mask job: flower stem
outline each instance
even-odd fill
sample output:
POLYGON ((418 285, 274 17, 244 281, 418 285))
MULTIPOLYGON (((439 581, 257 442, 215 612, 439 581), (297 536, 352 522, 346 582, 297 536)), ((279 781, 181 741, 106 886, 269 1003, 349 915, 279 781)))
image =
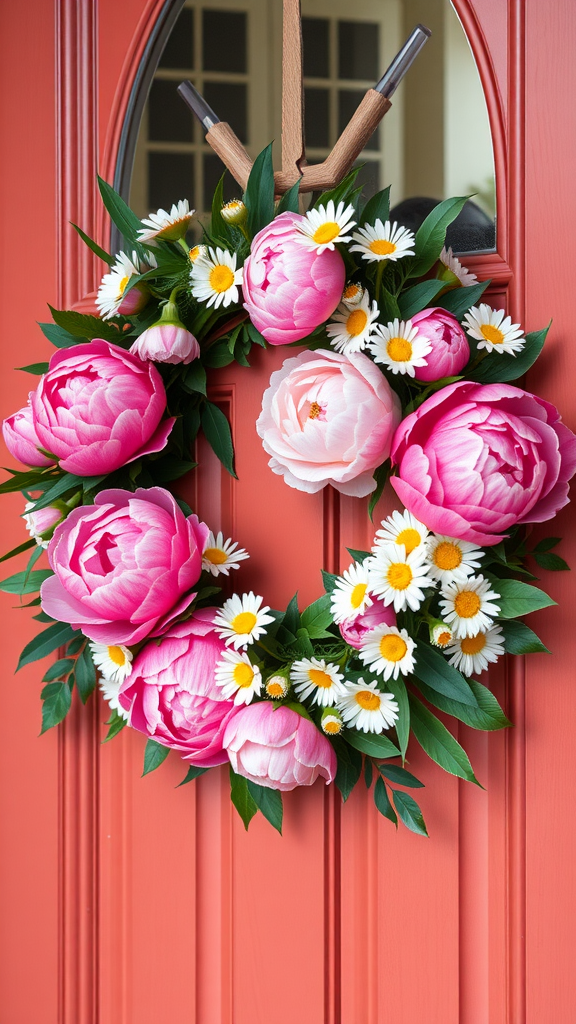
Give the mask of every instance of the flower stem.
POLYGON ((376 276, 375 281, 375 298, 378 303, 379 299, 382 283, 382 279, 386 260, 380 260, 378 264, 376 276))

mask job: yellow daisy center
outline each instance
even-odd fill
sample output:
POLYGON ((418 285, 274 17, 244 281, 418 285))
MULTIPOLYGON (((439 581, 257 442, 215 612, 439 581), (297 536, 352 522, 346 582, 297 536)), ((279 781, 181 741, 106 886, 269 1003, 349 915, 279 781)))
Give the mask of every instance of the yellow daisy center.
POLYGON ((462 554, 460 548, 456 545, 450 542, 444 541, 439 544, 434 551, 433 556, 433 561, 436 567, 442 570, 452 570, 458 567, 462 561, 462 554))
POLYGON ((237 634, 250 634, 257 622, 257 616, 253 613, 248 611, 244 611, 235 616, 232 620, 230 624, 231 629, 237 634))
POLYGON ((475 636, 471 637, 467 637, 461 640, 460 643, 462 653, 469 655, 475 655, 482 651, 486 644, 486 637, 484 633, 480 632, 475 636))
POLYGON ((283 683, 274 680, 270 680, 266 685, 266 691, 268 695, 274 698, 279 698, 283 697, 286 691, 286 688, 283 683))
POLYGON ((380 655, 387 661, 396 662, 401 661, 407 652, 407 645, 403 638, 395 634, 386 634, 381 639, 379 645, 380 655))
POLYGON ((388 342, 386 347, 389 357, 394 361, 401 362, 405 362, 410 360, 412 356, 412 344, 407 339, 400 337, 393 337, 388 342))
POLYGON ((411 568, 407 563, 401 562, 399 563, 392 563, 389 567, 387 573, 387 581, 391 588, 397 590, 404 590, 409 586, 412 581, 413 575, 411 568))
POLYGON ((477 593, 473 591, 462 591, 456 595, 454 605, 457 615, 461 618, 471 618, 477 614, 481 606, 481 600, 477 593))
POLYGON ((360 584, 356 584, 353 589, 350 598, 351 605, 355 610, 361 605, 365 597, 368 584, 362 583, 360 584))
POLYGON ((308 414, 308 418, 312 419, 316 419, 320 414, 322 410, 320 405, 316 402, 312 402, 308 414))
POLYGON ((235 665, 233 672, 233 677, 234 681, 238 687, 243 688, 249 687, 252 683, 255 674, 253 668, 249 665, 243 662, 235 665))
POLYGON ((129 275, 122 278, 119 283, 119 294, 121 295, 123 294, 128 283, 130 278, 130 276, 129 275))
POLYGON ((421 543, 421 537, 418 531, 413 528, 406 528, 399 533, 396 538, 396 543, 400 545, 404 545, 407 554, 409 554, 421 543))
POLYGON ((326 244, 333 241, 340 234, 340 225, 335 222, 326 222, 317 228, 312 236, 313 241, 319 244, 326 244))
POLYGON ((211 563, 215 565, 220 565, 226 563, 227 559, 226 553, 221 549, 215 547, 211 548, 206 548, 202 556, 211 563))
POLYGON ((120 646, 108 646, 108 656, 112 662, 116 665, 120 666, 124 666, 126 662, 126 657, 120 646))
POLYGON ((200 245, 196 245, 189 250, 189 258, 191 262, 195 262, 199 258, 200 254, 200 245))
POLYGON ((327 689, 333 685, 333 680, 329 674, 322 670, 311 668, 307 670, 310 681, 317 687, 327 689))
POLYGON ((335 719, 328 719, 323 722, 322 728, 324 732, 328 734, 338 734, 342 728, 342 724, 339 720, 335 719))
POLYGON ((370 242, 369 248, 375 255, 389 255, 395 252, 397 247, 394 243, 384 239, 377 239, 370 242))
POLYGON ((363 310, 358 309, 352 312, 348 318, 346 324, 346 330, 351 337, 355 337, 361 334, 365 329, 368 319, 367 313, 363 310))
POLYGON ((443 647, 448 645, 452 639, 452 634, 448 631, 444 631, 437 636, 436 642, 438 646, 443 647))
POLYGON ((343 300, 350 300, 354 298, 358 295, 360 290, 358 286, 354 284, 351 284, 346 287, 343 293, 343 300))
POLYGON ((491 324, 481 324, 480 330, 485 339, 490 343, 495 345, 502 344, 505 338, 504 333, 497 327, 491 324))
POLYGON ((212 289, 218 293, 222 293, 228 290, 234 282, 234 275, 231 269, 226 265, 215 265, 211 271, 209 277, 209 282, 212 289))
POLYGON ((372 691, 364 690, 357 693, 355 697, 356 702, 364 709, 371 711, 377 710, 380 706, 380 698, 378 694, 372 691))

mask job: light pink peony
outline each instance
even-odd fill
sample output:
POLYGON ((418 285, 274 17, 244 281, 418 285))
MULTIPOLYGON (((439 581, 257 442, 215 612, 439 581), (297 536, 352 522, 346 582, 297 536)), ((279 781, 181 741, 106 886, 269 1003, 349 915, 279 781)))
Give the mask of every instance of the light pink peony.
POLYGON ((467 382, 458 382, 434 394, 402 422, 393 440, 392 460, 398 467, 398 475, 390 480, 405 507, 430 529, 442 534, 484 545, 495 545, 509 528, 519 523, 543 522, 553 517, 568 501, 568 483, 576 468, 576 437, 562 422, 555 407, 538 397, 506 384, 483 385, 467 382))
POLYGON ((38 450, 38 446, 42 446, 36 433, 33 421, 31 406, 27 405, 3 421, 3 435, 7 448, 14 457, 28 466, 39 467, 43 468, 54 464, 54 460, 49 459, 38 450))
POLYGON ((107 474, 144 455, 162 450, 175 420, 162 418, 166 408, 166 394, 159 372, 153 365, 104 340, 97 340, 60 351, 50 359, 50 368, 31 397, 34 425, 42 446, 57 456, 62 469, 81 476, 107 474))
POLYGON ((224 763, 228 758, 222 742, 225 729, 238 712, 233 702, 222 698, 222 690, 215 685, 214 670, 226 647, 214 630, 213 621, 216 608, 199 610, 188 620, 171 626, 159 643, 152 641, 144 646, 133 663, 132 673, 122 684, 119 694, 120 705, 130 713, 129 724, 157 742, 178 751, 185 760, 202 767, 210 767, 224 763))
POLYGON ((159 323, 144 331, 131 346, 130 351, 141 359, 171 364, 188 364, 200 356, 200 347, 196 338, 185 327, 170 323, 159 323))
POLYGON ((81 629, 91 639, 108 645, 135 644, 150 635, 157 635, 189 606, 195 595, 189 592, 200 577, 202 551, 209 534, 209 529, 194 516, 186 518, 171 494, 162 488, 154 487, 133 493, 123 490, 106 490, 97 495, 94 505, 77 507, 56 529, 48 549, 48 557, 55 574, 44 582, 41 589, 42 607, 52 617, 81 629))
POLYGON ((427 365, 415 367, 415 379, 430 382, 449 376, 457 376, 470 359, 470 350, 466 334, 456 318, 441 307, 433 307, 422 311, 411 317, 412 324, 417 328, 419 334, 424 336, 432 346, 432 350, 425 357, 427 365))
POLYGON ((274 708, 270 702, 260 702, 241 709, 229 723, 224 734, 224 745, 234 771, 261 786, 287 791, 303 785, 312 785, 319 776, 325 779, 327 784, 333 781, 337 766, 335 753, 331 745, 313 723, 287 707, 274 708))
POLYGON ((257 234, 252 242, 251 253, 244 264, 243 289, 244 305, 253 323, 271 345, 289 344, 305 337, 330 316, 339 304, 345 281, 345 265, 338 250, 326 250, 319 254, 306 248, 294 239, 297 225, 305 219, 298 214, 287 212, 279 216, 257 234))
POLYGON ((340 623, 339 628, 342 636, 346 643, 355 648, 359 649, 367 634, 379 625, 384 624, 390 626, 396 626, 396 614, 392 606, 387 607, 379 600, 374 598, 371 606, 362 614, 353 619, 340 623))
POLYGON ((392 437, 401 415, 399 399, 381 372, 367 356, 357 352, 347 356, 331 351, 319 350, 315 352, 307 351, 285 361, 281 369, 272 374, 269 387, 263 397, 263 407, 256 426, 266 452, 272 457, 268 463, 273 472, 283 476, 288 485, 307 492, 316 492, 328 484, 345 494, 362 497, 374 490, 373 471, 389 457, 392 437))

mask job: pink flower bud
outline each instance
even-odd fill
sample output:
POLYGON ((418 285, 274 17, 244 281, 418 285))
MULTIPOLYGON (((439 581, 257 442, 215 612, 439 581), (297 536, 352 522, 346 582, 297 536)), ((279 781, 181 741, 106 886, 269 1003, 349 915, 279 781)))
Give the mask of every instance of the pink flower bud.
POLYGON ((415 378, 420 381, 431 382, 450 376, 458 376, 470 358, 470 351, 465 332, 455 317, 441 307, 433 307, 422 311, 411 317, 411 322, 421 336, 427 339, 432 346, 432 350, 425 356, 426 364, 415 368, 415 378))
POLYGON ((28 466, 41 467, 47 467, 53 465, 53 461, 42 454, 38 449, 41 443, 36 433, 31 407, 27 405, 3 421, 3 435, 7 448, 14 457, 28 466))
POLYGON ((24 518, 28 531, 37 544, 44 548, 48 548, 48 543, 52 536, 55 526, 65 518, 63 514, 58 508, 51 506, 31 512, 28 510, 33 508, 34 502, 27 502, 25 508, 25 513, 24 518))
POLYGON ((143 360, 174 364, 182 363, 187 364, 200 356, 200 346, 194 335, 187 331, 185 327, 170 323, 159 323, 145 330, 136 340, 130 349, 131 353, 137 355, 143 360))

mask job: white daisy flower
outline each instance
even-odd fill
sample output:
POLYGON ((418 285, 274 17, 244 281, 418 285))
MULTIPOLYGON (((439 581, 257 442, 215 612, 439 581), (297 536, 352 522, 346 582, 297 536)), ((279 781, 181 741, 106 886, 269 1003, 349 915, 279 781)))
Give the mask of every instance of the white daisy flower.
POLYGON ((283 672, 277 672, 270 676, 265 683, 265 691, 267 696, 274 700, 280 700, 286 696, 290 687, 289 680, 283 672))
POLYGON ((424 599, 423 588, 434 588, 436 584, 429 574, 429 565, 425 560, 422 548, 417 548, 408 554, 404 545, 391 544, 378 547, 375 554, 367 560, 369 572, 369 589, 372 594, 381 598, 386 606, 393 604, 396 613, 409 607, 413 611, 417 610, 424 599))
POLYGON ((332 708, 326 708, 322 714, 320 725, 323 732, 327 735, 338 735, 343 730, 343 722, 342 717, 336 709, 332 708))
POLYGON ((234 225, 240 225, 244 223, 247 217, 247 209, 245 205, 241 200, 236 199, 230 201, 223 206, 221 210, 221 215, 225 222, 234 225))
POLYGON ((106 320, 121 312, 125 290, 131 278, 140 275, 157 266, 156 259, 151 253, 147 254, 145 261, 140 261, 136 252, 134 251, 131 258, 124 252, 117 253, 116 262, 103 277, 98 290, 96 302, 101 318, 106 320))
POLYGON ((432 645, 443 649, 453 642, 454 637, 452 631, 447 624, 439 620, 436 620, 432 623, 430 623, 429 631, 430 639, 432 645))
POLYGON ((232 542, 231 538, 224 541, 223 533, 219 532, 216 536, 210 531, 203 551, 202 560, 202 568, 215 576, 222 574, 229 575, 229 570, 239 568, 239 562, 250 557, 246 550, 238 547, 237 542, 232 542))
POLYGON ((333 705, 345 692, 342 681, 344 677, 335 664, 314 657, 301 659, 291 664, 290 677, 295 691, 302 701, 311 696, 314 703, 324 707, 333 705))
POLYGON ((407 675, 414 671, 415 661, 413 654, 416 645, 405 629, 400 629, 382 624, 369 632, 364 638, 360 648, 359 658, 374 672, 383 675, 384 681, 392 678, 397 679, 400 673, 407 675))
POLYGON ((465 580, 475 572, 480 566, 480 561, 484 553, 481 548, 470 542, 437 534, 433 534, 428 537, 426 544, 428 559, 430 563, 430 575, 442 584, 465 580))
POLYGON ((208 256, 208 249, 206 245, 202 244, 197 244, 190 249, 188 255, 191 263, 195 264, 198 259, 205 258, 208 256))
POLYGON ((376 680, 366 684, 360 677, 357 683, 349 682, 345 684, 345 695, 338 702, 338 707, 346 724, 353 725, 356 729, 366 732, 379 733, 393 726, 399 716, 399 707, 392 694, 380 692, 376 680))
POLYGON ((99 688, 110 709, 116 711, 118 715, 126 721, 128 721, 130 716, 130 712, 126 710, 120 703, 118 697, 121 684, 113 681, 100 678, 99 683, 99 688))
POLYGON ((233 699, 235 705, 249 704, 255 696, 259 696, 261 691, 262 679, 260 668, 252 664, 246 652, 228 651, 223 652, 222 658, 215 667, 215 683, 222 691, 223 697, 227 700, 233 699))
POLYGON ((474 273, 468 271, 453 254, 451 247, 447 249, 444 246, 439 256, 439 260, 447 270, 439 272, 438 277, 442 280, 446 280, 449 284, 464 287, 470 286, 477 283, 478 279, 474 273))
POLYGON ((336 208, 333 200, 329 200, 326 206, 320 206, 316 209, 309 210, 298 225, 295 240, 304 245, 309 249, 320 253, 327 249, 334 250, 336 243, 349 242, 350 236, 345 234, 357 223, 352 219, 356 213, 351 205, 345 206, 344 202, 340 202, 336 208))
POLYGON ((369 261, 376 261, 389 260, 394 262, 403 257, 414 255, 414 249, 415 235, 407 229, 387 220, 384 225, 379 218, 373 226, 366 224, 353 234, 352 238, 358 244, 350 246, 350 252, 356 251, 362 253, 362 258, 369 261))
POLYGON ((491 584, 481 576, 471 576, 466 581, 449 583, 442 587, 440 604, 443 617, 453 630, 456 638, 474 636, 492 626, 492 618, 497 616, 500 610, 499 605, 492 602, 501 596, 491 589, 491 584))
POLYGON ((411 377, 415 377, 415 367, 426 366, 426 357, 432 349, 430 341, 413 326, 411 320, 403 321, 396 319, 385 326, 379 324, 375 325, 369 347, 373 355, 375 362, 383 365, 395 374, 407 374, 411 377))
POLYGON ((403 545, 407 554, 422 546, 424 554, 424 545, 429 533, 428 529, 409 511, 400 512, 396 509, 391 515, 381 522, 381 528, 375 533, 373 554, 384 544, 394 544, 403 545))
POLYGON ((226 307, 232 303, 239 303, 238 285, 242 285, 243 273, 242 268, 236 269, 236 253, 232 253, 218 247, 214 249, 209 247, 207 256, 199 257, 193 264, 190 275, 193 296, 199 300, 206 303, 208 307, 213 306, 217 308, 222 305, 226 307))
POLYGON ((481 303, 479 307, 473 307, 468 311, 463 319, 463 325, 470 336, 479 342, 478 349, 485 349, 489 352, 496 351, 500 353, 515 354, 525 346, 525 339, 519 324, 513 324, 510 316, 505 316, 505 309, 495 310, 485 303, 481 303))
POLYGON ((356 618, 365 612, 373 603, 368 591, 368 568, 366 563, 355 562, 337 578, 331 597, 331 611, 334 622, 338 624, 356 618))
POLYGON ((93 661, 103 679, 119 685, 131 674, 133 655, 129 648, 123 645, 115 645, 109 646, 96 642, 90 642, 89 646, 93 661))
POLYGON ((225 641, 226 646, 233 646, 237 650, 255 642, 266 632, 266 626, 274 621, 273 617, 266 614, 269 610, 269 606, 261 607, 263 598, 252 593, 242 595, 234 594, 226 601, 214 619, 214 624, 218 633, 225 641))
POLYGON ((146 243, 157 239, 175 241, 184 237, 187 231, 192 217, 195 211, 190 209, 188 200, 184 199, 173 205, 169 213, 163 209, 159 209, 155 214, 151 213, 148 218, 144 218, 142 222, 146 227, 138 231, 138 241, 146 243))
POLYGON ((444 650, 449 659, 449 663, 458 669, 466 676, 470 676, 474 673, 480 673, 488 668, 489 663, 495 663, 501 655, 505 653, 503 632, 500 626, 495 625, 474 635, 455 639, 452 644, 444 650))
POLYGON ((332 347, 337 351, 346 355, 363 350, 375 331, 374 323, 380 314, 376 301, 370 302, 369 293, 365 292, 360 302, 351 309, 343 302, 338 306, 337 310, 333 315, 333 321, 326 325, 326 332, 330 338, 332 347))
POLYGON ((343 292, 341 302, 346 308, 352 310, 361 303, 366 291, 360 284, 349 282, 346 286, 343 292))

